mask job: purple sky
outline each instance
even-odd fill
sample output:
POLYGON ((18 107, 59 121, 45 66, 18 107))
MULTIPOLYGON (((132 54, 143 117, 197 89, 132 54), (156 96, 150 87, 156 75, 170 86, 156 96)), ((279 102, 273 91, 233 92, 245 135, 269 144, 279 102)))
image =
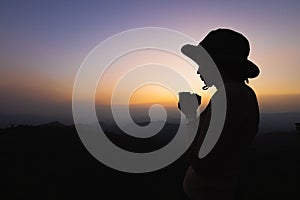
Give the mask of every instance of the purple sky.
POLYGON ((262 105, 270 105, 265 107, 266 111, 291 111, 282 105, 282 110, 274 110, 277 105, 271 105, 272 97, 263 97, 265 95, 288 95, 293 94, 289 107, 296 107, 295 112, 300 110, 299 102, 300 88, 299 76, 300 72, 300 58, 298 54, 300 50, 300 27, 299 23, 300 15, 300 1, 292 1, 206 1, 117 1, 10 1, 1 1, 0 6, 0 60, 1 78, 0 83, 1 97, 0 101, 1 109, 0 113, 9 114, 24 114, 61 116, 69 114, 73 82, 77 71, 84 58, 97 44, 114 34, 130 29, 139 27, 154 26, 168 28, 180 31, 200 41, 210 30, 222 27, 231 28, 243 33, 251 42, 251 53, 250 58, 261 67, 261 76, 250 83, 258 93, 262 95, 262 105))

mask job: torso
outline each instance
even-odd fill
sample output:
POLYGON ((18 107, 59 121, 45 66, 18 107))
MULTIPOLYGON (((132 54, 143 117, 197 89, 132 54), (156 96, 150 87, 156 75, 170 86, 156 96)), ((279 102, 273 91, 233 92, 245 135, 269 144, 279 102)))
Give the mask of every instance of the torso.
MULTIPOLYGON (((208 155, 201 159, 198 158, 198 154, 210 122, 212 104, 210 103, 200 116, 200 122, 198 132, 195 143, 193 145, 190 159, 192 167, 198 172, 205 171, 228 170, 239 168, 239 163, 241 158, 245 153, 251 144, 258 130, 259 118, 259 109, 255 93, 250 87, 245 84, 235 83, 225 84, 227 105, 226 115, 226 119, 224 123, 224 126, 219 139, 214 147, 208 155)), ((218 90, 215 95, 211 98, 216 98, 218 95, 218 90)))

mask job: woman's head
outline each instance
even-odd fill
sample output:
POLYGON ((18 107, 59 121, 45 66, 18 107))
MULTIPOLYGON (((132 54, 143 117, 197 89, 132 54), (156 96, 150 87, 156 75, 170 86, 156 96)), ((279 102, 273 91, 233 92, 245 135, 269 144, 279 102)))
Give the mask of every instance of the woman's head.
POLYGON ((219 29, 212 31, 200 42, 198 46, 186 45, 182 47, 182 52, 189 57, 195 61, 199 66, 198 73, 205 71, 205 66, 200 66, 201 60, 194 60, 197 59, 196 53, 199 53, 199 46, 202 46, 209 54, 215 63, 221 75, 224 82, 229 81, 246 81, 250 78, 258 77, 259 73, 259 69, 255 64, 248 60, 248 56, 250 51, 250 46, 248 40, 241 34, 232 30, 228 29, 219 29), (188 51, 185 49, 189 48, 188 51))

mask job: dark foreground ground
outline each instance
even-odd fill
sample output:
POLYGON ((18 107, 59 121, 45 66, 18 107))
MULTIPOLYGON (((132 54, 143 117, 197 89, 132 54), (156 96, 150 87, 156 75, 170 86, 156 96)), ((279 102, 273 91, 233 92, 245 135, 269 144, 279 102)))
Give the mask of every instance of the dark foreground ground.
MULTIPOLYGON (((75 131, 74 127, 17 127, 0 131, 0 199, 114 199, 136 199, 177 200, 184 199, 182 188, 182 181, 188 165, 185 154, 170 166, 155 172, 143 174, 129 174, 113 170, 103 165, 92 157, 85 149, 75 131)), ((249 160, 249 170, 244 172, 241 183, 243 199, 300 199, 300 136, 295 132, 276 132, 257 136, 249 160)))

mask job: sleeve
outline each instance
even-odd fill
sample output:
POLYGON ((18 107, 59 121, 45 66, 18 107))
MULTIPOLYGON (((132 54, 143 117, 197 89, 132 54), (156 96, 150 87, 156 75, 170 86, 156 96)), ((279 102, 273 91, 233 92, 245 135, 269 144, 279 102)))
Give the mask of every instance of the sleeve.
POLYGON ((204 111, 200 114, 199 119, 200 120, 195 120, 195 121, 187 125, 188 135, 192 132, 190 131, 197 131, 196 135, 193 140, 188 150, 189 162, 197 157, 198 157, 198 153, 205 137, 210 122, 211 112, 211 102, 209 102, 209 103, 204 111))

